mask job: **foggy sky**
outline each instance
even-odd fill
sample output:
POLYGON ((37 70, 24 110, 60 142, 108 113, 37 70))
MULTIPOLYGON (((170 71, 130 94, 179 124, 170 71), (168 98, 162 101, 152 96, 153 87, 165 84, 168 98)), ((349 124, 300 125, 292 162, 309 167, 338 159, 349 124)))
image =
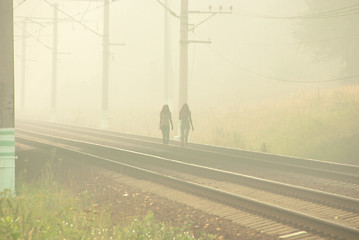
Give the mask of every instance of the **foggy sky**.
MULTIPOLYGON (((210 4, 213 11, 218 10, 220 5, 225 12, 233 5, 233 14, 219 14, 204 23, 188 35, 191 40, 211 40, 212 44, 190 44, 188 65, 189 73, 189 104, 195 108, 213 105, 245 104, 280 96, 302 89, 313 89, 330 86, 337 83, 319 84, 292 83, 273 79, 272 78, 300 81, 321 80, 334 78, 340 73, 342 65, 339 59, 321 62, 314 62, 312 53, 304 50, 293 36, 296 21, 285 19, 269 19, 262 16, 293 16, 305 13, 307 9, 305 1, 267 0, 244 1, 232 0, 189 0, 189 9, 207 11, 210 4)), ((158 111, 164 102, 164 38, 163 34, 164 8, 154 0, 117 0, 110 4, 110 43, 125 43, 125 46, 111 46, 109 107, 111 112, 123 109, 145 108, 149 111, 158 111)), ((60 21, 58 26, 59 30, 58 51, 58 108, 100 110, 101 104, 102 70, 102 38, 73 21, 60 21)), ((32 34, 26 38, 26 105, 39 111, 50 109, 51 69, 52 51, 46 47, 52 47, 52 28, 51 19, 46 21, 33 18, 27 21, 27 31, 32 34)), ((35 0, 27 0, 14 9, 15 23, 15 57, 16 105, 20 102, 22 44, 22 17, 41 17, 52 18, 53 9, 43 1, 35 0)), ((59 7, 97 33, 102 34, 103 28, 103 2, 58 1, 59 7)), ((172 75, 174 84, 175 101, 178 97, 179 19, 172 17, 171 22, 172 75)), ((209 15, 203 14, 190 14, 189 23, 197 24, 209 15)), ((179 15, 180 1, 171 0, 171 9, 179 15)), ((64 14, 58 13, 59 19, 67 18, 64 14)), ((344 7, 348 1, 340 1, 344 7)), ((14 6, 22 1, 15 1, 14 6)))

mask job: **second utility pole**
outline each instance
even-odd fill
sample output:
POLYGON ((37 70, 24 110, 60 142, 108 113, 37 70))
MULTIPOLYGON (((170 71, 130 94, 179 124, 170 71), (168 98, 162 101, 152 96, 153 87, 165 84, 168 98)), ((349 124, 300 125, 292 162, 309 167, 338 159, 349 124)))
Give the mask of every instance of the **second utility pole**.
POLYGON ((25 89, 26 66, 26 41, 27 37, 26 32, 27 20, 26 17, 23 21, 23 26, 22 31, 23 29, 22 38, 23 36, 22 43, 22 68, 21 85, 21 110, 24 111, 25 109, 25 89))
POLYGON ((182 0, 181 3, 180 26, 180 50, 179 73, 179 109, 178 107, 179 111, 184 103, 188 103, 188 0, 182 0))
POLYGON ((52 79, 51 100, 51 121, 55 122, 56 120, 57 100, 57 64, 58 44, 58 4, 54 2, 53 9, 53 31, 52 52, 52 79))
POLYGON ((164 102, 170 106, 170 109, 173 109, 174 105, 173 83, 172 66, 171 42, 170 29, 170 23, 171 25, 170 16, 170 12, 168 11, 169 7, 170 0, 165 0, 164 17, 164 91, 164 102))
POLYGON ((109 126, 108 105, 108 93, 109 71, 109 0, 104 0, 104 6, 103 27, 103 69, 102 90, 102 106, 101 123, 100 127, 106 130, 109 126))

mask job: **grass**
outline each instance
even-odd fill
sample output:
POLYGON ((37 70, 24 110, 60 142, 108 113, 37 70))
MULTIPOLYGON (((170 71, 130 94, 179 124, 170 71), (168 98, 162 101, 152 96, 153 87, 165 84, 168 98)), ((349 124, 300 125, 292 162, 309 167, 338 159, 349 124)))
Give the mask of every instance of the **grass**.
POLYGON ((198 128, 199 134, 193 133, 193 141, 257 151, 265 151, 273 153, 303 157, 344 163, 359 164, 359 86, 348 86, 333 89, 309 92, 295 95, 288 99, 266 102, 239 110, 235 108, 230 109, 226 108, 220 109, 215 117, 209 117, 213 113, 199 115, 199 122, 203 122, 198 128))
MULTIPOLYGON (((75 193, 71 187, 74 183, 67 183, 66 185, 58 181, 58 177, 48 171, 58 169, 49 161, 42 174, 41 179, 27 183, 23 181, 17 185, 17 191, 16 196, 12 196, 9 191, 0 192, 0 239, 8 240, 13 239, 65 239, 139 239, 181 239, 185 240, 196 239, 191 231, 187 230, 192 228, 189 224, 179 227, 170 226, 157 220, 150 211, 144 218, 136 217, 133 221, 126 225, 119 225, 111 220, 111 209, 99 206, 95 197, 87 191, 83 191, 79 194, 75 193)), ((199 239, 212 239, 215 237, 206 233, 199 239)))
POLYGON ((5 198, 3 194, 0 199, 0 214, 1 218, 0 227, 0 236, 4 239, 96 239, 106 239, 116 233, 114 228, 110 228, 108 221, 110 220, 106 214, 98 214, 96 210, 92 208, 84 208, 80 203, 79 199, 74 198, 69 192, 56 186, 43 185, 39 184, 23 185, 18 188, 18 193, 16 197, 12 198, 5 198))

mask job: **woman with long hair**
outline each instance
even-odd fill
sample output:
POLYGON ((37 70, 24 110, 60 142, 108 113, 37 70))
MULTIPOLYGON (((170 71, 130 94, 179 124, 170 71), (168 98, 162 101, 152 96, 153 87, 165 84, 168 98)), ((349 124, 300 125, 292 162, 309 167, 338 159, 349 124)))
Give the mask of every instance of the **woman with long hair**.
POLYGON ((191 117, 191 112, 189 109, 189 108, 188 104, 184 104, 181 109, 179 115, 179 119, 181 122, 181 144, 182 146, 188 142, 188 138, 190 127, 192 127, 192 131, 194 131, 193 125, 191 117))
POLYGON ((173 131, 173 125, 171 115, 171 113, 168 105, 164 105, 160 113, 160 128, 162 132, 163 140, 164 145, 169 143, 170 124, 173 131))

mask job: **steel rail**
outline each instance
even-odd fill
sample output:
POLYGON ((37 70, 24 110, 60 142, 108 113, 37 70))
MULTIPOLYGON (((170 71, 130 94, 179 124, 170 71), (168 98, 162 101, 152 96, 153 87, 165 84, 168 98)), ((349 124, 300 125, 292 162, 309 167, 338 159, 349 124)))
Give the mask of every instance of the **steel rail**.
MULTIPOLYGON (((310 216, 291 210, 275 206, 252 199, 205 186, 191 182, 186 181, 172 177, 166 176, 141 168, 122 163, 106 158, 86 153, 73 149, 76 141, 68 139, 60 139, 50 136, 41 136, 47 140, 44 142, 37 141, 37 145, 56 147, 68 152, 75 152, 92 159, 101 159, 107 162, 108 166, 113 169, 113 163, 127 171, 136 172, 140 172, 140 175, 149 177, 156 182, 163 184, 170 184, 172 187, 179 188, 183 191, 195 193, 215 201, 224 202, 228 205, 238 208, 244 208, 254 212, 270 216, 272 218, 291 223, 294 225, 299 226, 309 231, 318 231, 338 237, 349 239, 356 239, 359 235, 359 230, 354 228, 349 227, 318 218, 310 216), (70 148, 64 144, 67 142, 71 147, 70 148), (56 141, 54 143, 50 141, 56 141)), ((130 150, 130 154, 133 157, 157 158, 159 157, 134 152, 130 150)), ((17 141, 32 145, 34 140, 27 139, 20 135, 21 136, 17 136, 17 141)), ((82 148, 85 143, 81 142, 79 147, 82 148)), ((127 158, 128 156, 129 150, 125 150, 127 158)), ((97 144, 95 146, 104 147, 97 144)))
MULTIPOLYGON (((188 148, 186 149, 187 153, 195 155, 201 153, 202 155, 209 154, 212 156, 216 153, 219 158, 227 157, 241 161, 246 161, 252 164, 255 162, 268 166, 275 165, 277 169, 280 169, 293 171, 294 166, 297 172, 315 175, 318 176, 318 173, 325 177, 341 179, 345 181, 357 184, 359 183, 359 166, 321 161, 309 159, 292 157, 258 152, 221 147, 194 143, 190 143, 188 148)), ((114 139, 118 138, 125 139, 129 142, 135 143, 139 141, 150 146, 154 146, 159 147, 160 139, 151 137, 130 134, 89 128, 64 124, 55 124, 47 122, 31 121, 19 121, 19 123, 28 123, 43 126, 55 127, 67 130, 71 129, 71 130, 88 134, 97 134, 101 136, 105 135, 114 139)), ((177 141, 170 141, 175 147, 180 145, 177 141)), ((166 146, 167 149, 174 146, 166 146)))
POLYGON ((102 152, 104 148, 107 156, 116 155, 118 150, 130 157, 134 154, 136 155, 141 154, 142 158, 149 159, 145 162, 148 164, 155 164, 162 166, 170 166, 175 169, 198 176, 209 176, 214 179, 218 180, 222 180, 252 187, 253 188, 261 189, 270 192, 275 192, 283 195, 296 197, 323 204, 330 206, 339 206, 350 211, 359 212, 359 200, 357 199, 340 195, 293 185, 278 182, 246 175, 218 169, 191 163, 187 163, 180 161, 144 153, 140 153, 135 151, 127 150, 105 145, 100 145, 88 142, 78 142, 77 140, 60 138, 53 136, 49 136, 25 130, 18 129, 18 132, 28 134, 59 143, 66 144, 72 143, 72 146, 78 146, 85 149, 94 148, 94 152, 102 152))

